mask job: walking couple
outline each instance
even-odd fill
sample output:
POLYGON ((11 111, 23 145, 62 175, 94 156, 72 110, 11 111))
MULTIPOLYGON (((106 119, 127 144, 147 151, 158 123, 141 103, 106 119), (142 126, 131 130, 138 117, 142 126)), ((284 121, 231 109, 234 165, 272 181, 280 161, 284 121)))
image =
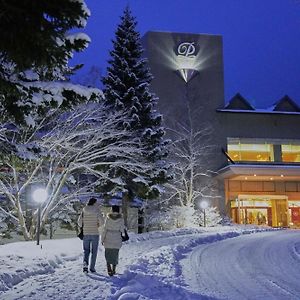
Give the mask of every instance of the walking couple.
POLYGON ((98 249, 100 225, 102 227, 101 242, 105 249, 105 257, 107 265, 107 269, 108 275, 113 276, 116 272, 116 267, 118 263, 119 255, 119 250, 122 245, 122 239, 121 235, 125 235, 125 231, 124 220, 120 210, 119 206, 113 205, 110 213, 108 213, 104 221, 98 205, 97 204, 97 199, 91 198, 83 209, 78 221, 78 225, 83 228, 83 248, 84 252, 83 263, 83 271, 87 273, 89 269, 92 273, 96 272, 95 267, 98 249))

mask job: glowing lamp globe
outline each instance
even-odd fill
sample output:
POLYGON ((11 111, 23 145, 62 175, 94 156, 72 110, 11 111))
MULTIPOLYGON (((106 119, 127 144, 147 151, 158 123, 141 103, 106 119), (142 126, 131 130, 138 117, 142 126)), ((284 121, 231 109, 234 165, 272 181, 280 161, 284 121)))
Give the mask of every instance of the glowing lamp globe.
POLYGON ((34 201, 39 202, 37 203, 42 203, 46 200, 48 195, 46 190, 42 188, 40 188, 36 189, 33 193, 33 197, 34 201))
POLYGON ((203 210, 204 209, 208 208, 208 202, 206 201, 202 201, 200 202, 200 206, 203 210))

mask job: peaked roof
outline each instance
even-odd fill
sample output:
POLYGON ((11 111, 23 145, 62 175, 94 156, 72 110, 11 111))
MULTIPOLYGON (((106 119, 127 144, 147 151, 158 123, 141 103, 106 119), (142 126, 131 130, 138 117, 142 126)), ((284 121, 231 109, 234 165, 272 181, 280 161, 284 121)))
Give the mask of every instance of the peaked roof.
POLYGON ((243 97, 238 93, 229 101, 229 102, 225 107, 225 109, 240 110, 255 110, 255 108, 243 97))
POLYGON ((300 112, 300 108, 289 96, 285 95, 285 96, 275 103, 273 107, 273 111, 279 111, 296 112, 300 112))

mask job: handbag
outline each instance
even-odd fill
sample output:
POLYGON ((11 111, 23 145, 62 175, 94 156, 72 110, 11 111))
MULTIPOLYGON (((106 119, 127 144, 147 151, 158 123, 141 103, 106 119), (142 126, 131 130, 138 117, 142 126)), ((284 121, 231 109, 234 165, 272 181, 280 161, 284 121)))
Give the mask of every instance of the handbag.
POLYGON ((83 232, 83 211, 82 213, 82 226, 80 228, 79 234, 76 236, 81 240, 83 240, 84 235, 83 232))
POLYGON ((81 240, 83 240, 84 235, 83 232, 83 225, 80 229, 80 231, 78 235, 76 236, 81 240))
POLYGON ((124 229, 124 234, 123 236, 121 232, 122 243, 123 242, 130 240, 129 239, 129 237, 126 229, 124 229))

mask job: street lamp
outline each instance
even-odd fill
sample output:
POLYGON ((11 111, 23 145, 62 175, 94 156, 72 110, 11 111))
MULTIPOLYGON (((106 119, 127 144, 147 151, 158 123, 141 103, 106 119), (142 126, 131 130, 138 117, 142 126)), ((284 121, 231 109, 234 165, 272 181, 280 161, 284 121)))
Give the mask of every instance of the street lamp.
POLYGON ((46 190, 43 188, 37 188, 33 193, 33 197, 34 201, 35 201, 39 204, 38 209, 37 227, 37 245, 39 245, 40 239, 40 235, 41 211, 41 204, 46 200, 48 195, 46 190))
POLYGON ((208 202, 204 200, 205 201, 201 201, 200 204, 200 206, 203 211, 204 225, 205 228, 206 226, 206 208, 208 208, 208 202))

